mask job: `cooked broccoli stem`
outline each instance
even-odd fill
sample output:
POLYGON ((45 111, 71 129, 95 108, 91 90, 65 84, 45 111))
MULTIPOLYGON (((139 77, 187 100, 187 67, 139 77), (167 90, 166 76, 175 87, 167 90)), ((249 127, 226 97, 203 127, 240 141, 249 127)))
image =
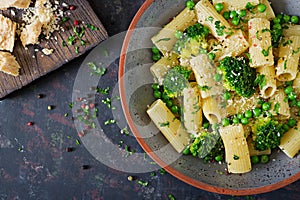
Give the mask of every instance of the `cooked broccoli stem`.
POLYGON ((249 61, 242 57, 238 58, 229 57, 225 57, 224 59, 220 61, 220 65, 218 68, 223 74, 224 87, 228 90, 234 91, 241 96, 248 98, 252 96, 255 93, 256 89, 256 82, 255 84, 256 77, 256 73, 255 69, 250 67, 249 65, 249 61))
POLYGON ((252 134, 255 149, 262 151, 269 149, 273 149, 280 145, 280 141, 285 131, 285 130, 281 124, 277 121, 276 120, 271 118, 272 117, 260 117, 260 118, 256 120, 252 128, 253 136, 252 134))
POLYGON ((164 88, 164 92, 168 97, 172 98, 180 96, 184 88, 188 87, 189 83, 189 81, 188 80, 191 74, 191 69, 190 71, 187 67, 181 66, 175 66, 168 71, 164 78, 163 84, 164 88))

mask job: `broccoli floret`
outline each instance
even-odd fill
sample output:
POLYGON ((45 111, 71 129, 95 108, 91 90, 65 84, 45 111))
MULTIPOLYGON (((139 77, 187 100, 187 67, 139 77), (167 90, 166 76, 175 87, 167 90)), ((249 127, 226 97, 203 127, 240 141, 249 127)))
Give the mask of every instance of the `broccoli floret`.
POLYGON ((252 132, 253 132, 252 136, 254 144, 255 149, 262 151, 275 148, 279 145, 280 145, 280 141, 284 133, 285 132, 283 127, 279 122, 274 119, 270 117, 262 117, 258 119, 257 119, 252 127, 252 132))
POLYGON ((224 158, 224 147, 223 142, 219 134, 215 132, 211 132, 203 131, 198 137, 194 138, 194 140, 192 144, 191 144, 189 148, 190 152, 193 156, 198 156, 199 158, 203 158, 203 159, 205 163, 208 161, 214 160, 217 156, 224 158))
POLYGON ((171 98, 173 98, 181 95, 184 88, 187 88, 189 84, 189 82, 188 80, 191 74, 191 69, 190 71, 187 67, 181 66, 175 66, 168 71, 164 78, 163 84, 164 88, 164 92, 171 98))
POLYGON ((256 85, 255 81, 256 79, 256 73, 255 69, 250 67, 249 65, 249 61, 242 57, 238 58, 229 57, 225 57, 224 59, 220 61, 220 65, 218 68, 222 73, 223 74, 224 86, 227 90, 234 91, 241 96, 248 98, 250 97, 255 93, 256 89, 256 85))
POLYGON ((193 55, 197 55, 202 52, 204 52, 205 53, 208 46, 208 44, 206 38, 207 37, 209 33, 209 29, 201 24, 198 23, 194 25, 189 27, 178 37, 178 33, 177 32, 177 37, 178 39, 174 46, 174 51, 179 54, 181 58, 186 59, 184 58, 189 58, 193 55))

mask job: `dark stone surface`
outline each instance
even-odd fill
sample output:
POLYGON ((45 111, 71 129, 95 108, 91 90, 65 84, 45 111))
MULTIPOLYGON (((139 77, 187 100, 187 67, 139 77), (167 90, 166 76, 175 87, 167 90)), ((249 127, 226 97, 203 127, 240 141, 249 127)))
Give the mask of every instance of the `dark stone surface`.
MULTIPOLYGON (((138 174, 131 174, 119 172, 108 167, 99 162, 88 152, 84 146, 76 143, 79 138, 71 117, 71 111, 68 105, 72 100, 73 85, 77 72, 85 56, 72 61, 58 70, 36 81, 19 91, 15 92, 0 102, 0 199, 82 199, 168 199, 168 195, 172 194, 176 199, 192 200, 197 199, 232 199, 232 196, 220 195, 200 190, 186 184, 167 174, 162 175, 157 171, 154 177, 150 173, 138 174), (148 186, 144 187, 136 183, 136 179, 149 182, 148 186), (127 179, 130 174, 134 179, 131 183, 127 179), (52 110, 46 109, 50 105, 54 106, 52 110), (33 126, 28 126, 27 122, 33 122, 33 126), (65 118, 64 114, 69 112, 69 116, 65 118), (42 94, 42 98, 38 98, 38 94, 42 94)), ((91 3, 97 14, 111 36, 126 30, 135 13, 143 2, 143 0, 90 0, 91 3)), ((300 199, 300 180, 288 186, 272 192, 248 197, 233 197, 237 199, 300 199)), ((109 67, 105 81, 108 85, 114 85, 117 81, 117 75, 118 67, 116 62, 109 67)), ((133 138, 125 138, 124 135, 114 134, 114 141, 123 140, 134 149, 141 151, 140 147, 133 138)), ((100 118, 108 115, 103 113, 100 118)), ((112 128, 112 132, 119 131, 112 128)))

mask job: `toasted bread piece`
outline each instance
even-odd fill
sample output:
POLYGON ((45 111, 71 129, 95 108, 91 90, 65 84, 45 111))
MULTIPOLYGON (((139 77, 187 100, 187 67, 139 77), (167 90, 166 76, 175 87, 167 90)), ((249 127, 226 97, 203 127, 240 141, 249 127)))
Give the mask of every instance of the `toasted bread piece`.
POLYGON ((31 0, 1 0, 0 3, 0 9, 4 10, 10 7, 14 7, 16 8, 23 9, 28 8, 31 2, 31 0))
POLYGON ((8 52, 4 52, 0 51, 0 71, 14 76, 18 76, 19 74, 20 65, 18 63, 15 58, 12 54, 8 52))
POLYGON ((6 50, 12 52, 13 50, 15 40, 16 24, 16 23, 7 18, 0 14, 0 50, 6 50))
POLYGON ((36 19, 35 21, 28 25, 27 24, 23 30, 22 30, 20 38, 22 43, 24 47, 27 45, 32 44, 36 44, 38 43, 39 35, 41 34, 42 26, 43 24, 39 21, 41 20, 36 19))

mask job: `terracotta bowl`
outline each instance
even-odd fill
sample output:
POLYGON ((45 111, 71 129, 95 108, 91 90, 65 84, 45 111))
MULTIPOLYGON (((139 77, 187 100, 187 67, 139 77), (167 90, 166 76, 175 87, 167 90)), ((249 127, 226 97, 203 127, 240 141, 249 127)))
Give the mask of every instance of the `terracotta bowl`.
MULTIPOLYGON (((292 159, 289 158, 279 150, 272 153, 269 164, 256 164, 250 173, 242 174, 235 174, 225 175, 226 164, 209 163, 205 165, 199 158, 178 155, 162 135, 153 124, 146 113, 147 106, 153 102, 151 85, 154 81, 148 67, 152 65, 151 50, 152 45, 150 38, 165 24, 180 11, 184 8, 184 1, 180 0, 146 0, 134 18, 125 39, 120 60, 120 67, 119 72, 120 84, 119 84, 123 109, 130 128, 143 149, 161 166, 165 168, 169 173, 190 185, 212 192, 235 195, 246 195, 262 193, 274 190, 285 186, 300 179, 300 155, 292 159)), ((283 12, 292 15, 299 15, 300 5, 298 1, 286 0, 279 1, 273 0, 272 5, 276 13, 283 12)))

